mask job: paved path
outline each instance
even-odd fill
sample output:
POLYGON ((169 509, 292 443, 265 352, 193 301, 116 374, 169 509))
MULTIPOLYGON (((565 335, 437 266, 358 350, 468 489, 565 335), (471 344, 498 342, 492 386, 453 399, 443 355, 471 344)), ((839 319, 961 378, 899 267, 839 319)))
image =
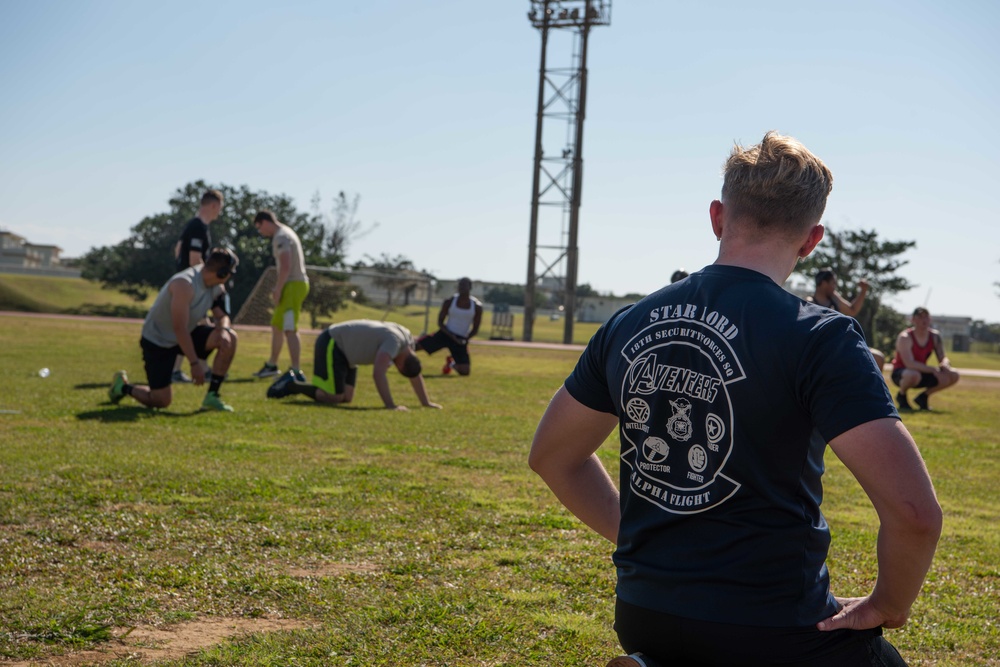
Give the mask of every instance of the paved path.
MULTIPOLYGON (((570 345, 554 343, 473 339, 470 344, 476 345, 532 349, 565 350, 581 352, 585 349, 584 345, 570 345)), ((0 318, 9 317, 52 319, 73 319, 87 321, 98 321, 113 320, 141 324, 143 320, 132 318, 114 318, 95 316, 89 316, 37 313, 29 313, 10 311, 0 311, 0 318)), ((1000 379, 1000 370, 955 368, 960 374, 968 376, 995 378, 1000 379)), ((238 330, 269 332, 271 327, 262 325, 238 325, 238 330)), ((302 333, 307 334, 318 335, 321 331, 309 329, 301 329, 302 333)), ((887 363, 883 370, 891 371, 891 365, 887 363)))

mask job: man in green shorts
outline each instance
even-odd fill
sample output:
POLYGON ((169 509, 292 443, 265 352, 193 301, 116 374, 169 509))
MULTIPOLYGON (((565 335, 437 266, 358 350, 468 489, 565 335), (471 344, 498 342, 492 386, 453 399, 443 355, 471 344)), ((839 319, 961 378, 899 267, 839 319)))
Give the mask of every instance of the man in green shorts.
POLYGON ((422 375, 422 366, 413 349, 414 344, 410 331, 397 323, 368 320, 353 320, 333 325, 317 337, 314 352, 314 370, 311 384, 297 380, 290 370, 268 387, 267 398, 281 398, 295 394, 304 394, 318 402, 334 405, 351 402, 354 396, 358 365, 372 365, 374 382, 386 409, 406 411, 406 406, 396 404, 391 394, 387 373, 389 367, 394 365, 400 373, 409 379, 416 395, 424 407, 440 409, 440 405, 430 401, 422 375))
POLYGON ((261 235, 272 239, 272 252, 276 263, 277 279, 272 295, 275 306, 271 322, 272 333, 271 357, 255 375, 261 378, 280 375, 277 363, 285 339, 287 340, 291 364, 291 371, 297 380, 305 383, 305 378, 300 369, 301 340, 298 331, 298 323, 302 305, 309 292, 309 284, 305 269, 305 261, 300 239, 292 229, 279 221, 271 211, 261 210, 255 216, 254 224, 261 235))

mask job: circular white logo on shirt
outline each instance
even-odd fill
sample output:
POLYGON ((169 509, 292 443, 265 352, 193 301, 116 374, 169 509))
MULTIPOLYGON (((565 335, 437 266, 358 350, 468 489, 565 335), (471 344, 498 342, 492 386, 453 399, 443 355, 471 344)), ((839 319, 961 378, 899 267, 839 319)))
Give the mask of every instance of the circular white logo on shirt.
POLYGON ((626 405, 626 415, 635 422, 644 423, 649 419, 650 413, 650 407, 647 402, 639 398, 631 398, 626 405))

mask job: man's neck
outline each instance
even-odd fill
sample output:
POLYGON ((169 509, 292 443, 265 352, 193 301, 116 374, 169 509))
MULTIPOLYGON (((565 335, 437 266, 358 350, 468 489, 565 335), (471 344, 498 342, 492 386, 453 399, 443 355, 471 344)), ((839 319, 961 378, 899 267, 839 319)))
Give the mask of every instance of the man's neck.
POLYGON ((763 274, 767 276, 778 285, 783 285, 793 270, 798 259, 794 250, 789 248, 786 243, 766 243, 748 244, 737 240, 729 241, 724 239, 720 248, 719 256, 713 264, 746 268, 763 274))

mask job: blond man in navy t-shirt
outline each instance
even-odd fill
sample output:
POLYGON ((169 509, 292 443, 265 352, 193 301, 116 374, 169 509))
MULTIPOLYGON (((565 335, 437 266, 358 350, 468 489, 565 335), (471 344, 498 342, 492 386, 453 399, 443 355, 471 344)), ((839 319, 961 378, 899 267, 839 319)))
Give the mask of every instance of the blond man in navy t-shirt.
POLYGON ((881 375, 854 320, 802 300, 781 288, 799 259, 809 255, 824 235, 821 220, 833 178, 826 166, 795 139, 769 132, 758 146, 734 148, 725 166, 722 197, 710 204, 711 229, 721 244, 716 262, 616 313, 596 334, 539 423, 528 462, 575 515, 614 544, 618 575, 615 629, 627 655, 610 661, 612 667, 770 665, 821 667, 906 665, 881 631, 904 625, 931 563, 941 528, 941 510, 918 448, 900 420, 881 375), (835 597, 826 565, 831 533, 820 509, 826 442, 859 482, 876 510, 880 524, 875 587, 860 597, 835 597), (595 453, 615 427, 619 428, 620 458, 619 492, 595 453))

